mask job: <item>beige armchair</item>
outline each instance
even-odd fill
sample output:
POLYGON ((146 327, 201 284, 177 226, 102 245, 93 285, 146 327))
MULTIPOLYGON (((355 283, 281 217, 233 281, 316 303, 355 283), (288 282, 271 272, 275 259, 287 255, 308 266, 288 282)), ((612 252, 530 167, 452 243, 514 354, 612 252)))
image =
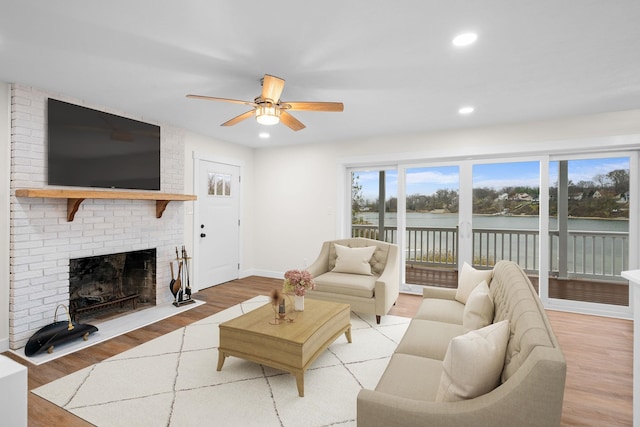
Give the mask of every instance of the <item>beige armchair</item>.
POLYGON ((306 297, 351 304, 351 311, 375 315, 378 325, 382 315, 386 315, 399 296, 399 268, 398 245, 375 240, 362 238, 349 238, 324 242, 319 255, 315 262, 307 269, 312 275, 316 284, 316 289, 307 293, 306 297), (371 252, 370 259, 365 258, 371 252))

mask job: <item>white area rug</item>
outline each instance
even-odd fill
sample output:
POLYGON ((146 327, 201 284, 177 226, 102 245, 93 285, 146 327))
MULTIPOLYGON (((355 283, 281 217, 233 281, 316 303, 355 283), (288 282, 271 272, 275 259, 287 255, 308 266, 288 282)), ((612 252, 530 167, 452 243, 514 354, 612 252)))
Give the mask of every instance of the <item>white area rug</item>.
POLYGON ((382 317, 381 325, 376 325, 374 316, 369 317, 351 313, 352 345, 342 335, 319 357, 305 374, 305 397, 298 397, 295 377, 287 373, 229 356, 221 371, 216 371, 218 356, 218 324, 267 303, 270 299, 265 296, 252 299, 94 365, 33 390, 38 395, 97 426, 182 426, 205 425, 236 426, 306 426, 355 425, 357 394, 361 388, 374 388, 411 319, 387 315, 382 317))

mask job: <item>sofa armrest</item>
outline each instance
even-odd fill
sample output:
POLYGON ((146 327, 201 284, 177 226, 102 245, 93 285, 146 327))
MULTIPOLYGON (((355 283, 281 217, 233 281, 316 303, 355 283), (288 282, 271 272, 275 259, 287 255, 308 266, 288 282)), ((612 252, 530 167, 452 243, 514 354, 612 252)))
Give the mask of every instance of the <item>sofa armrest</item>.
MULTIPOLYGON (((509 418, 508 410, 504 410, 500 405, 477 404, 480 398, 454 402, 435 402, 412 399, 371 390, 362 389, 357 396, 357 427, 385 427, 389 426, 402 427, 428 426, 433 427, 456 427, 463 426, 486 427, 522 425, 509 418)), ((517 411, 517 407, 512 410, 517 411)))
POLYGON ((399 295, 399 273, 398 246, 390 244, 389 251, 385 268, 381 275, 376 281, 374 290, 375 294, 376 314, 381 315, 385 315, 396 301, 399 295))
POLYGON ((319 254, 315 261, 309 266, 306 269, 314 278, 329 271, 329 251, 331 242, 324 242, 322 246, 319 254))
POLYGON ((445 404, 411 399, 367 389, 362 389, 357 396, 357 427, 386 427, 390 426, 399 427, 432 426, 439 426, 444 427, 449 426, 474 425, 473 423, 461 423, 455 424, 456 420, 451 418, 456 413, 451 404, 445 404))
POLYGON ((447 288, 432 286, 423 286, 423 297, 426 298, 442 299, 449 300, 455 300, 455 296, 458 289, 447 288))
POLYGON ((559 349, 537 347, 532 352, 528 359, 510 379, 493 391, 473 399, 454 402, 432 402, 407 398, 372 390, 362 389, 357 396, 357 427, 384 427, 392 425, 400 427, 423 426, 455 427, 460 426, 489 427, 501 426, 542 427, 560 426, 566 371, 566 364, 559 349))

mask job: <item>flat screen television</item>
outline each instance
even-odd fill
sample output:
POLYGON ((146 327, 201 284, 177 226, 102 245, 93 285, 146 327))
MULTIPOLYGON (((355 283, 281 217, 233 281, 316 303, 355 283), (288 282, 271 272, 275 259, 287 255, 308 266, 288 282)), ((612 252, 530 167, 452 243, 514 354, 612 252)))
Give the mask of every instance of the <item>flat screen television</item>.
POLYGON ((107 188, 151 190, 160 190, 160 127, 158 126, 49 98, 48 103, 48 184, 53 185, 107 188))

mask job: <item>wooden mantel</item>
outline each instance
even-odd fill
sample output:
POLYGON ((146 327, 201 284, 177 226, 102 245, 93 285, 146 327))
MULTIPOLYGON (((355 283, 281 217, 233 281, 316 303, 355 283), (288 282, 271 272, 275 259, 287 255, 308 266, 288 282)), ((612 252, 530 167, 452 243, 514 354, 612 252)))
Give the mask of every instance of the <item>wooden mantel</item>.
POLYGON ((107 199, 130 200, 156 200, 156 217, 160 219, 169 201, 191 201, 197 198, 195 195, 182 194, 172 194, 149 191, 110 191, 88 190, 54 189, 17 189, 15 193, 16 197, 41 198, 67 198, 67 221, 73 221, 75 215, 81 203, 86 199, 107 199))

